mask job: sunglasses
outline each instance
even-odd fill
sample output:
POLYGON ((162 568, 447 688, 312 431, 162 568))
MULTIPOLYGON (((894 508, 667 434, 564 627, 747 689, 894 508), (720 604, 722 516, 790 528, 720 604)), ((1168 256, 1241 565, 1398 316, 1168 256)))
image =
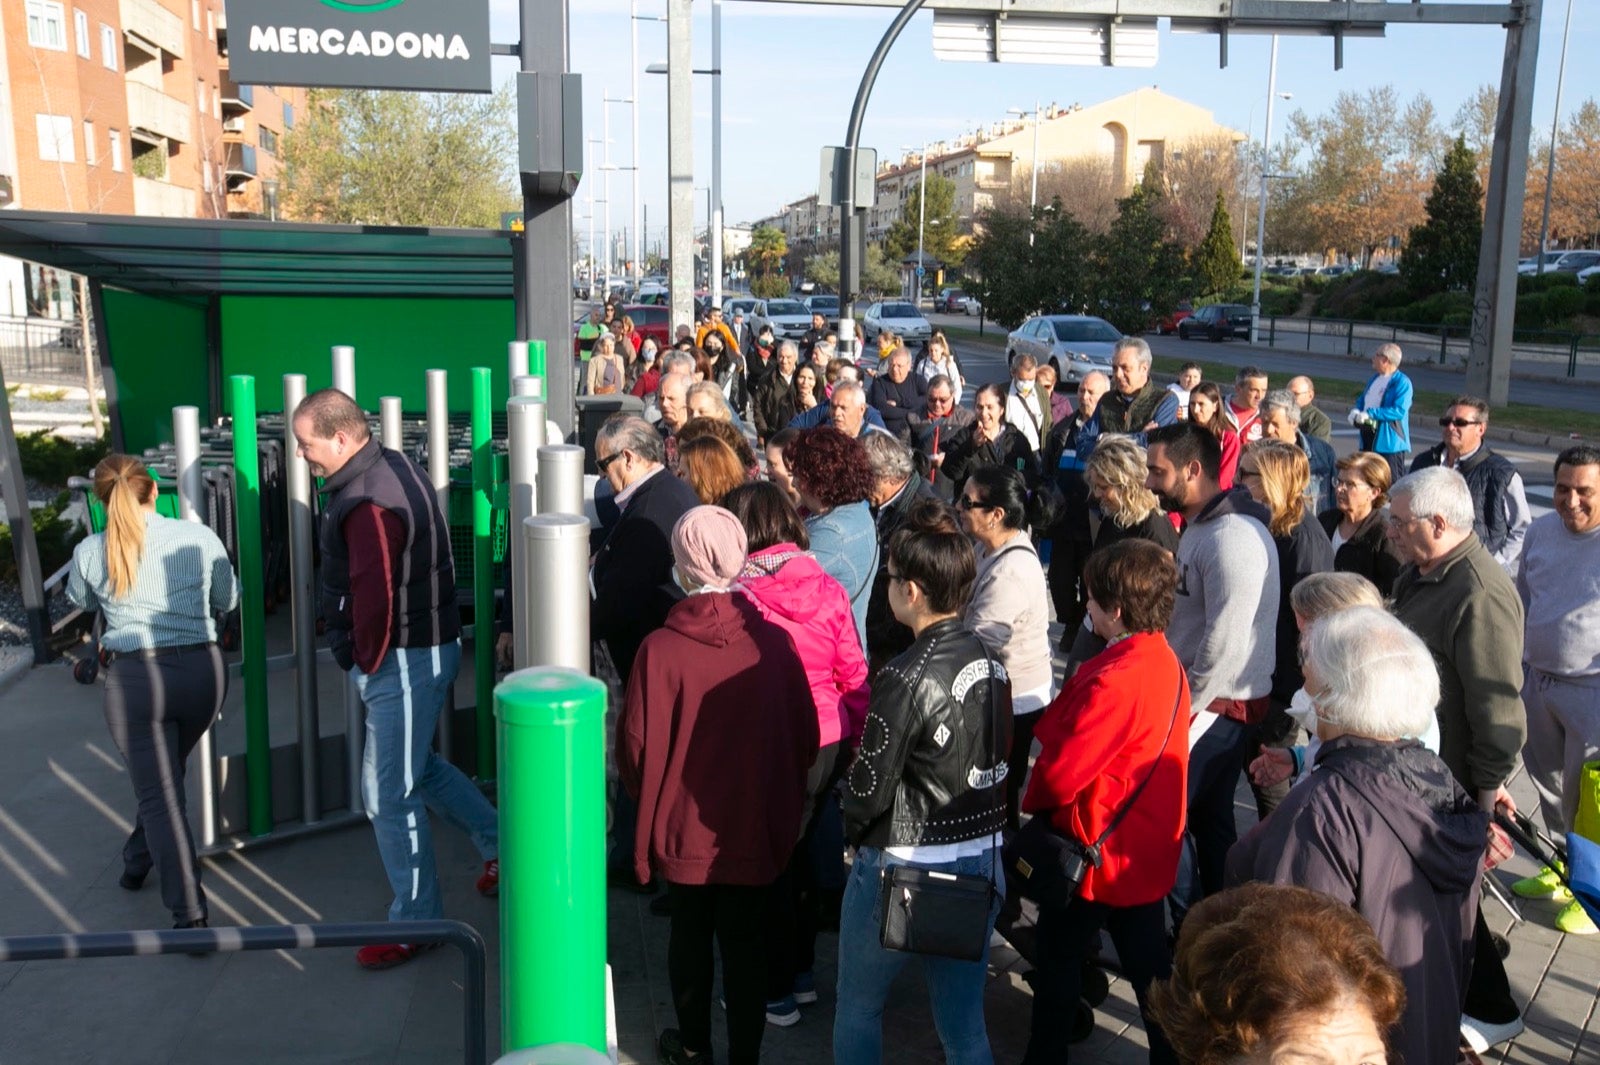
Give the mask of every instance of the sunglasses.
POLYGON ((1448 427, 1465 428, 1470 426, 1484 424, 1481 421, 1461 418, 1440 417, 1439 422, 1440 427, 1448 427))
POLYGON ((987 509, 990 505, 963 495, 957 500, 955 505, 960 509, 966 510, 977 509, 987 509))
POLYGON ((596 469, 601 475, 605 474, 610 464, 611 464, 626 454, 626 448, 615 452, 605 458, 596 460, 596 469))

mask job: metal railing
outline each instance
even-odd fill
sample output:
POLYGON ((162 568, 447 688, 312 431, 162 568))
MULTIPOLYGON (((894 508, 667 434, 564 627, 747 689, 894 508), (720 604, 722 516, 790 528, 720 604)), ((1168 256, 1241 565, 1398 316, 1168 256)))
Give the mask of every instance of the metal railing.
MULTIPOLYGON (((1259 335, 1266 346, 1298 349, 1323 354, 1361 355, 1369 353, 1372 344, 1393 341, 1414 350, 1425 348, 1431 361, 1443 366, 1455 359, 1464 365, 1470 350, 1471 326, 1317 318, 1264 316, 1259 335)), ((1575 333, 1570 331, 1517 329, 1513 333, 1513 359, 1527 363, 1548 363, 1552 373, 1576 379, 1581 364, 1600 370, 1600 335, 1575 333)))
MULTIPOLYGON (((393 943, 398 927, 391 922, 356 922, 350 923, 154 930, 0 937, 0 962, 54 961, 70 959, 213 953, 314 948, 344 948, 393 943)), ((453 945, 461 950, 464 961, 463 996, 464 1062, 468 1065, 486 1065, 486 946, 479 932, 465 923, 448 920, 405 922, 405 939, 412 945, 453 945)))
POLYGON ((0 316, 0 360, 8 383, 24 382, 39 375, 70 377, 76 381, 83 377, 83 333, 79 323, 67 320, 0 316))

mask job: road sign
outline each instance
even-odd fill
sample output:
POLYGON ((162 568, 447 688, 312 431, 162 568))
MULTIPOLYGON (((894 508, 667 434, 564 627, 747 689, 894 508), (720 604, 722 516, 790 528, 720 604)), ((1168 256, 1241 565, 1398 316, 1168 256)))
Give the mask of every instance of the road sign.
POLYGON ((923 266, 919 264, 915 269, 916 276, 920 278, 925 275, 925 270, 923 266))
POLYGON ((935 57, 942 60, 1131 67, 1155 67, 1159 51, 1156 18, 1074 18, 1069 16, 1009 14, 1002 18, 995 15, 935 10, 933 17, 933 47, 935 57))
MULTIPOLYGON (((821 169, 818 198, 819 206, 839 206, 846 198, 845 174, 847 151, 844 147, 823 147, 821 154, 821 169)), ((854 187, 854 202, 857 210, 875 205, 877 158, 877 149, 859 148, 856 154, 856 167, 854 187)))

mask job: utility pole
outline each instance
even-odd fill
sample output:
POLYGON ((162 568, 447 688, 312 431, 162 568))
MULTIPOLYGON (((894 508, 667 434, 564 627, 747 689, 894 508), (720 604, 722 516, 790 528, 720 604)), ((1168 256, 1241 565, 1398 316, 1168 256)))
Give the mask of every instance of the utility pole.
POLYGON ((924 251, 926 215, 926 177, 927 143, 924 139, 920 160, 919 191, 919 227, 916 276, 916 304, 920 309, 923 290, 923 280, 925 275, 924 260, 924 251))
POLYGON ((632 259, 633 263, 632 283, 636 299, 641 283, 644 252, 641 207, 639 132, 639 60, 637 0, 630 0, 631 58, 631 126, 632 202, 632 259))
POLYGON ((721 40, 722 0, 711 0, 712 24, 712 142, 711 213, 708 223, 710 230, 710 282, 711 306, 720 308, 723 296, 722 280, 723 262, 722 145, 722 71, 721 40))
POLYGON ((692 60, 691 38, 692 22, 692 0, 668 0, 668 112, 669 246, 670 267, 669 278, 670 326, 693 323, 693 222, 694 206, 693 183, 692 60))
POLYGON ((1258 199, 1257 242, 1251 310, 1250 343, 1255 344, 1259 339, 1259 320, 1261 312, 1261 290, 1263 270, 1265 217, 1267 196, 1268 166, 1273 109, 1276 96, 1276 74, 1278 50, 1278 38, 1275 33, 1271 39, 1271 56, 1269 66, 1269 84, 1261 163, 1258 199))
POLYGON ((1551 138, 1543 200, 1539 246, 1536 261, 1536 273, 1543 275, 1545 268, 1545 261, 1548 244, 1549 221, 1557 144, 1561 112, 1561 100, 1564 83, 1564 75, 1574 2, 1568 0, 1558 70, 1551 138))

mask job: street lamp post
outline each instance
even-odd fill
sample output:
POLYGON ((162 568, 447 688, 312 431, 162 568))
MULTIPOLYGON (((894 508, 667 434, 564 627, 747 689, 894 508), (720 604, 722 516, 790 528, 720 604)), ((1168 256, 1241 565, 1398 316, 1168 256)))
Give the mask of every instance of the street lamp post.
MULTIPOLYGON (((1041 121, 1041 105, 1037 103, 1032 113, 1034 117, 1032 147, 1030 166, 1030 221, 1029 242, 1031 247, 1034 239, 1031 221, 1037 205, 1039 155, 1039 132, 1041 121)), ((1006 113, 1019 116, 1025 116, 1029 113, 1025 109, 1012 108, 1006 113)))
POLYGON ((1561 102, 1568 43, 1572 20, 1573 0, 1568 0, 1556 88, 1552 130, 1543 200, 1539 247, 1536 262, 1536 273, 1543 275, 1548 243, 1549 221, 1556 152, 1556 145, 1559 129, 1561 102))
MULTIPOLYGON (((927 142, 923 141, 919 162, 919 216, 915 299, 919 308, 923 294, 925 230, 926 226, 926 176, 927 142)), ((901 151, 910 151, 910 146, 904 146, 901 151)))
MULTIPOLYGON (((712 206, 709 214, 711 278, 710 288, 712 305, 721 305, 722 224, 721 201, 721 92, 720 43, 721 0, 713 0, 713 66, 709 69, 692 69, 690 73, 696 75, 708 75, 713 77, 712 133, 712 182, 710 193, 712 206)), ((645 72, 651 74, 669 74, 669 64, 658 62, 647 65, 645 72)))
POLYGON ((1278 95, 1276 88, 1276 77, 1278 46, 1278 38, 1275 33, 1271 39, 1271 56, 1269 66, 1269 83, 1262 151, 1261 172, 1258 199, 1257 240, 1251 311, 1250 341, 1253 345, 1259 341, 1259 321, 1261 310, 1261 290, 1263 270, 1265 217, 1268 182, 1267 164, 1269 156, 1271 131, 1274 102, 1278 95))

